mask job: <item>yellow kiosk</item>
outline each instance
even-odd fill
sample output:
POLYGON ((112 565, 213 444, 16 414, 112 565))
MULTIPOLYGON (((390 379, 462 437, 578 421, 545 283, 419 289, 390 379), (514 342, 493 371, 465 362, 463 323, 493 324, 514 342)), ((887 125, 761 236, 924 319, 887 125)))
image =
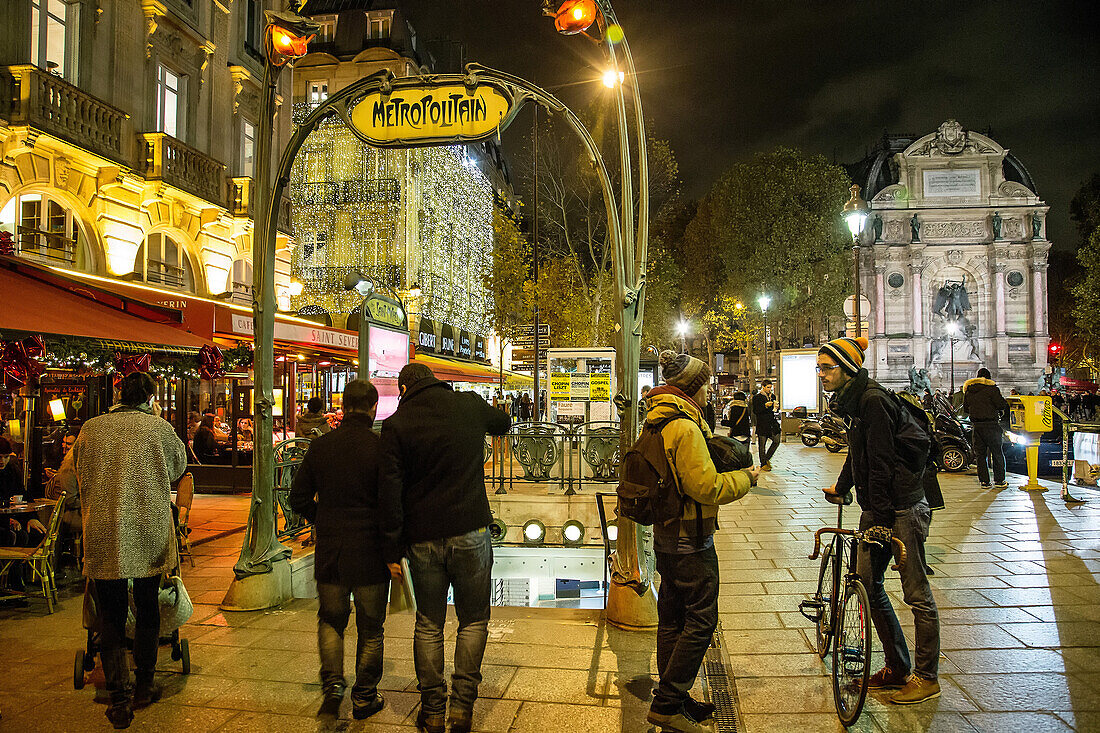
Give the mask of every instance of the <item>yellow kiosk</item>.
POLYGON ((1019 487, 1022 491, 1043 491, 1047 490, 1037 480, 1039 446, 1040 435, 1053 430, 1053 406, 1050 396, 1011 396, 1006 399, 1009 405, 1010 431, 1027 437, 1026 452, 1026 459, 1028 474, 1028 483, 1019 487))

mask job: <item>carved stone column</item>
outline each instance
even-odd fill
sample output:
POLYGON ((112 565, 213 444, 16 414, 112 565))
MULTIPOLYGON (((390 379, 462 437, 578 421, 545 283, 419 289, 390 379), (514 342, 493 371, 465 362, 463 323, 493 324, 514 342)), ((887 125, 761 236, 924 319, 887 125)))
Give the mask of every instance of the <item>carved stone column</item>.
POLYGON ((1032 333, 1039 338, 1047 334, 1046 312, 1046 278, 1047 264, 1043 262, 1033 262, 1031 266, 1032 280, 1031 296, 1032 300, 1032 333))
POLYGON ((885 265, 876 264, 874 269, 875 273, 875 291, 876 297, 874 310, 875 312, 875 319, 874 332, 876 336, 881 336, 885 334, 885 282, 884 277, 885 269, 885 265))
POLYGON ((993 265, 994 275, 995 301, 995 312, 996 336, 1004 336, 1006 332, 1006 312, 1005 289, 1005 263, 998 262, 993 265))
POLYGON ((914 336, 923 335, 923 313, 922 290, 922 272, 924 268, 923 261, 910 262, 910 277, 912 284, 912 331, 914 336))

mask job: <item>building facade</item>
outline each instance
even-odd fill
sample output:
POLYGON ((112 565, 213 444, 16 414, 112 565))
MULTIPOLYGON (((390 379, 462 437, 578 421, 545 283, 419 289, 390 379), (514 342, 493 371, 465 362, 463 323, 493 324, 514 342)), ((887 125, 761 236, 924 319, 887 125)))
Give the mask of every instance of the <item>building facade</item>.
MULTIPOLYGON (((59 0, 8 0, 0 33, 0 152, 0 228, 13 234, 18 255, 46 264, 111 277, 143 281, 168 290, 251 301, 252 183, 262 61, 263 10, 276 4, 265 0, 100 0, 94 3, 59 0)), ((281 202, 276 281, 281 291, 289 284, 289 199, 281 202)), ((279 107, 273 151, 276 155, 290 135, 289 105, 279 107)))
POLYGON ((1048 341, 1047 294, 1047 257, 1051 244, 1046 235, 1047 206, 1023 164, 1013 154, 986 135, 965 129, 952 119, 925 136, 888 136, 865 160, 850 169, 872 209, 862 238, 860 270, 861 289, 870 303, 870 314, 863 317, 871 344, 867 362, 872 377, 894 388, 909 384, 911 373, 918 378, 925 369, 934 389, 950 389, 953 369, 956 389, 982 365, 1003 385, 1034 390, 1045 367, 1048 341))

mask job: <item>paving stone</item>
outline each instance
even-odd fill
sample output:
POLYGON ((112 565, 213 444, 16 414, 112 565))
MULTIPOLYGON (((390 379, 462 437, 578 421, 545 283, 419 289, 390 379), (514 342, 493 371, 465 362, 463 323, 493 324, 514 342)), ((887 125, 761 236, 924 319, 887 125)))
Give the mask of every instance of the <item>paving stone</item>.
POLYGON ((1062 655, 1058 650, 1035 649, 961 649, 947 651, 946 656, 962 673, 1003 673, 1026 672, 1066 672, 1066 663, 1062 655))
POLYGON ((967 721, 980 733, 1002 733, 1006 731, 1027 731, 1031 733, 1067 733, 1074 730, 1070 726, 1053 714, 1039 713, 974 713, 965 716, 967 721))
POLYGON ((846 729, 841 724, 834 713, 768 714, 747 713, 743 717, 747 733, 790 733, 795 730, 801 733, 840 733, 846 730, 861 733, 876 733, 883 729, 869 716, 861 716, 854 726, 846 729))
POLYGON ((607 698, 607 691, 604 686, 605 679, 595 671, 519 668, 501 698, 542 702, 565 703, 576 705, 604 705, 607 698))
POLYGON ((645 731, 651 727, 642 720, 622 722, 620 709, 587 705, 554 704, 534 701, 526 701, 521 703, 513 724, 510 729, 511 733, 542 733, 559 730, 566 724, 570 733, 606 733, 610 731, 645 731))
POLYGON ((929 703, 912 706, 889 705, 885 710, 870 712, 869 714, 884 731, 919 731, 929 733, 975 733, 975 729, 964 714, 955 712, 937 710, 935 699, 929 703))
POLYGON ((1094 687, 1090 690, 1085 681, 1064 674, 1050 673, 1016 673, 1009 675, 957 675, 954 679, 978 705, 984 711, 1027 711, 1072 710, 1079 706, 1081 710, 1100 710, 1100 692, 1094 687))

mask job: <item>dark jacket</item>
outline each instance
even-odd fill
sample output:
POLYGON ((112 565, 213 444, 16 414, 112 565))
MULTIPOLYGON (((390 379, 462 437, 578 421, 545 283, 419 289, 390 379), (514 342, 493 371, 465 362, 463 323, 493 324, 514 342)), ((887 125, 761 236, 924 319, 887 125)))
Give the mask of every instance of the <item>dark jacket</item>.
POLYGON ((763 436, 768 437, 778 435, 780 431, 780 427, 778 422, 775 417, 773 409, 767 407, 766 404, 776 399, 775 394, 769 397, 761 392, 757 392, 752 399, 752 407, 758 436, 763 436))
MULTIPOLYGON (((21 467, 14 457, 9 460, 7 464, 0 472, 0 498, 10 500, 12 496, 24 494, 24 488, 23 473, 21 467)), ((6 519, 2 520, 6 526, 6 519)))
POLYGON ((289 499, 292 509, 315 524, 315 578, 317 582, 354 586, 379 584, 387 581, 390 575, 382 556, 379 516, 379 478, 381 454, 381 439, 371 428, 372 420, 364 414, 346 413, 337 429, 313 439, 305 457, 295 476, 289 499))
POLYGON ((836 486, 839 493, 845 495, 855 486, 857 500, 861 508, 872 513, 876 525, 893 527, 896 511, 911 507, 925 497, 921 474, 911 472, 896 455, 895 428, 901 406, 876 382, 870 379, 866 369, 862 369, 834 398, 831 407, 846 422, 849 452, 836 486))
POLYGON ((493 408, 474 392, 455 393, 450 386, 431 377, 416 383, 406 391, 396 411, 384 421, 381 433, 384 456, 381 492, 385 558, 387 562, 398 562, 408 544, 456 536, 487 526, 492 521, 484 480, 485 434, 503 435, 512 424, 509 416, 493 408))
POLYGON ((994 422, 1000 420, 1000 414, 1008 411, 1008 404, 994 381, 986 378, 972 378, 965 383, 963 389, 963 408, 970 417, 972 422, 994 422))
POLYGON ((209 463, 219 460, 221 456, 221 451, 218 443, 212 430, 208 427, 200 426, 196 432, 192 441, 194 453, 200 461, 209 463))
POLYGON ((729 434, 732 437, 742 436, 747 437, 751 435, 751 426, 748 406, 744 401, 735 399, 730 401, 727 407, 728 413, 724 424, 728 422, 729 434))

